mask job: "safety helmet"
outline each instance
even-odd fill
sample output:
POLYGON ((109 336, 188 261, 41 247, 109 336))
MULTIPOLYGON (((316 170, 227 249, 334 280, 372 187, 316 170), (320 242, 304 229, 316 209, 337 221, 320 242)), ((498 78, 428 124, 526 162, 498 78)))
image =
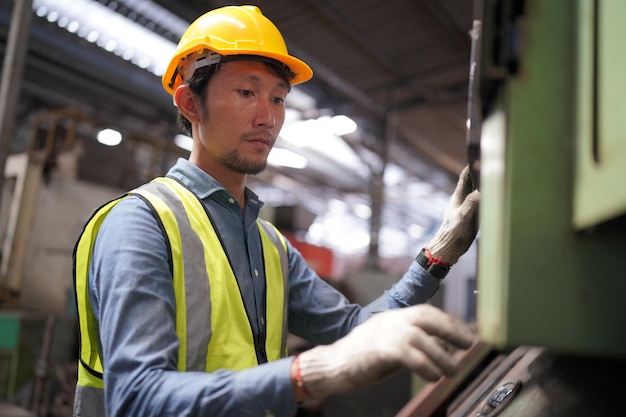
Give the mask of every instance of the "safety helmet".
POLYGON ((292 81, 292 85, 308 81, 312 76, 312 70, 306 63, 292 56, 288 52, 282 35, 273 23, 263 15, 260 9, 255 6, 247 5, 243 6, 225 6, 208 12, 196 19, 187 29, 180 40, 175 53, 168 66, 162 78, 162 84, 166 91, 173 94, 177 87, 190 78, 194 71, 200 67, 213 64, 237 55, 248 55, 251 60, 255 57, 266 58, 277 61, 287 66, 296 75, 292 81))

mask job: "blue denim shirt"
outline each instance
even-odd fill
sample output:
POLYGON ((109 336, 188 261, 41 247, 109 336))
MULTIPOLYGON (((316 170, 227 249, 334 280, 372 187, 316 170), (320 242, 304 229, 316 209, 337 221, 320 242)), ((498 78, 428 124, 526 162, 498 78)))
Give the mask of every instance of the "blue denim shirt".
MULTIPOLYGON (((169 252, 160 228, 147 205, 139 197, 129 197, 118 204, 105 219, 95 242, 89 280, 89 295, 100 329, 100 346, 104 364, 106 409, 109 416, 212 416, 294 416, 296 409, 290 378, 290 364, 294 358, 287 358, 242 371, 221 370, 211 373, 177 371, 178 340, 175 331, 175 300, 168 258, 169 252)), ((414 262, 399 282, 366 307, 351 304, 343 295, 318 277, 295 248, 288 244, 290 293, 288 303, 289 331, 315 344, 331 343, 376 312, 426 302, 438 289, 439 281, 414 262)), ((236 200, 213 178, 186 160, 180 159, 168 174, 180 180, 200 198, 212 216, 233 264, 245 304, 256 332, 265 311, 263 260, 259 234, 255 222, 263 204, 251 190, 246 190, 244 211, 236 200)))

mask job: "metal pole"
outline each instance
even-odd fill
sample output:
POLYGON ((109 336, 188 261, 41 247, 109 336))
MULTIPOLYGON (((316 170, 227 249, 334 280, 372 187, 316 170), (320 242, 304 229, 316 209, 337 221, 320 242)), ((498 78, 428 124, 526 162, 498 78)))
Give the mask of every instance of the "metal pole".
POLYGON ((35 417, 42 415, 42 403, 44 399, 44 392, 46 387, 46 383, 49 373, 49 365, 56 321, 54 315, 48 314, 42 340, 42 350, 39 358, 36 363, 35 370, 36 377, 34 383, 33 394, 31 400, 31 409, 35 417))
POLYGON ((22 85, 25 63, 28 47, 28 39, 32 15, 32 0, 15 0, 10 26, 0 82, 0 208, 1 202, 5 167, 14 131, 17 106, 22 85))
POLYGON ((380 258, 380 250, 379 246, 380 240, 380 233, 382 228, 385 199, 385 188, 384 179, 385 171, 389 158, 389 144, 392 139, 392 131, 391 114, 388 110, 385 120, 383 136, 380 140, 377 147, 377 152, 381 158, 382 162, 380 169, 374 169, 372 173, 370 187, 371 207, 370 230, 370 243, 368 251, 367 264, 368 269, 374 271, 380 270, 379 260, 380 258))

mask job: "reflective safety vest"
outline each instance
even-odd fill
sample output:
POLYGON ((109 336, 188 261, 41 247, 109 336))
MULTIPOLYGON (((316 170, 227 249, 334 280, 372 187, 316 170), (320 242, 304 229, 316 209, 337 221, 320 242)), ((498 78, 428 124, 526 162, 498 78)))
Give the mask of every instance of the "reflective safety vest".
POLYGON ((287 355, 286 341, 287 331, 288 269, 286 243, 283 236, 268 222, 257 220, 262 243, 266 282, 266 334, 254 335, 246 312, 235 276, 218 233, 201 201, 191 191, 172 178, 160 177, 100 207, 87 223, 74 249, 74 276, 80 331, 80 355, 78 369, 78 387, 103 388, 103 368, 98 349, 98 329, 88 294, 88 275, 93 246, 99 229, 105 217, 118 202, 129 195, 136 195, 146 201, 156 215, 171 250, 171 266, 176 304, 176 332, 179 340, 178 371, 213 371, 219 369, 240 370, 256 366, 260 362, 276 360, 287 355))

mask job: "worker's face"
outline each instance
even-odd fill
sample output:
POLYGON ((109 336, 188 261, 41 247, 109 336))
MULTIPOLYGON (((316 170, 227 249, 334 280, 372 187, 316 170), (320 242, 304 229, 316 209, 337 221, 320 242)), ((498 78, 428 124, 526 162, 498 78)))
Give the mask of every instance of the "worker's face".
POLYGON ((206 111, 200 115, 196 133, 194 151, 198 151, 205 163, 211 164, 218 163, 224 168, 243 174, 257 174, 265 168, 267 157, 277 138, 285 117, 285 99, 290 87, 280 78, 271 72, 264 63, 253 61, 235 61, 223 64, 221 69, 211 78, 207 90, 206 111))

